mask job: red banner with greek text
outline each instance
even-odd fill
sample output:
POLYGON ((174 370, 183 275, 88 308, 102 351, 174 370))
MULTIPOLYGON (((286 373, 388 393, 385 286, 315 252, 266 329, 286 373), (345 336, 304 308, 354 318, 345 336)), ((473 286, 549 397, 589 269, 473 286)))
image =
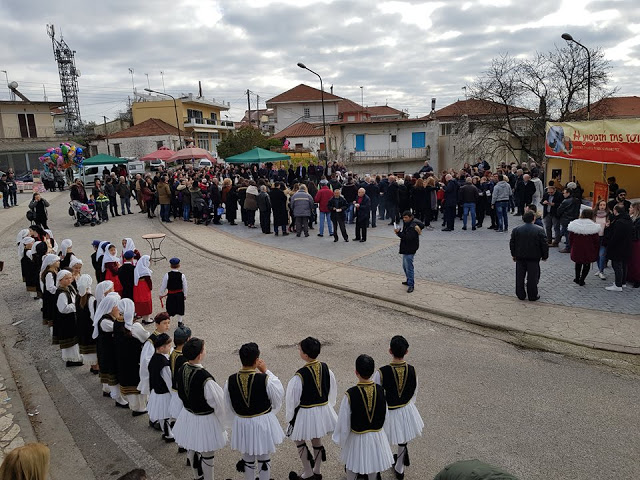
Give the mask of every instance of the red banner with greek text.
POLYGON ((559 123, 547 122, 546 127, 545 156, 551 157, 635 166, 640 166, 640 119, 625 119, 621 120, 603 120, 559 123))

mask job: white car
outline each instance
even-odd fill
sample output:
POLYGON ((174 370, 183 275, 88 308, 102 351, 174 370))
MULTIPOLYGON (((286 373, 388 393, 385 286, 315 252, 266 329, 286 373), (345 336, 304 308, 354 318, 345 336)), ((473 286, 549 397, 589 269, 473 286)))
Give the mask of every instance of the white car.
POLYGON ((166 162, 160 159, 155 159, 150 161, 150 171, 154 171, 166 168, 166 162))
POLYGON ((195 168, 196 170, 201 169, 207 167, 212 167, 212 165, 213 165, 211 161, 207 159, 199 159, 196 163, 195 168))

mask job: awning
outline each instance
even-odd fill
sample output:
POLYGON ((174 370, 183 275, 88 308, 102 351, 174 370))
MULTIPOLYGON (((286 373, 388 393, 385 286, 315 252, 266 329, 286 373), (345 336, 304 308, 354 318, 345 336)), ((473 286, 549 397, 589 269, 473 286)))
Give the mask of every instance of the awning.
POLYGON ((225 158, 225 162, 230 163, 250 163, 286 161, 289 160, 291 156, 256 147, 244 153, 225 158))

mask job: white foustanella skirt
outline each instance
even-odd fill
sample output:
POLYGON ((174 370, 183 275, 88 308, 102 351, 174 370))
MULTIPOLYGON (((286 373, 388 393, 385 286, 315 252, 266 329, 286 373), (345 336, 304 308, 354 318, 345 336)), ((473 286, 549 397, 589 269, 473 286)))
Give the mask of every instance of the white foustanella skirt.
POLYGON ((266 414, 255 417, 247 418, 235 416, 232 429, 231 448, 247 455, 262 455, 274 453, 277 445, 281 443, 285 437, 284 432, 277 419, 274 413, 271 412, 266 414))
POLYGON ((149 420, 153 422, 171 418, 170 413, 171 393, 156 394, 154 391, 151 391, 147 406, 149 420))
POLYGON ((400 408, 394 409, 389 409, 385 423, 384 430, 391 445, 403 444, 411 441, 422 434, 422 430, 424 426, 422 419, 414 403, 412 402, 400 408))
POLYGON ((341 450, 341 458, 347 469, 355 473, 366 474, 382 472, 390 468, 393 464, 393 457, 388 440, 384 432, 381 430, 376 432, 371 432, 360 434, 352 432, 348 435, 346 441, 341 450))
POLYGON ((196 415, 183 408, 179 415, 173 428, 173 434, 179 446, 188 450, 193 450, 197 452, 206 452, 218 450, 224 447, 227 441, 227 435, 220 421, 215 413, 206 415, 196 415))
POLYGON ((320 406, 309 408, 300 408, 297 414, 295 424, 292 432, 290 438, 295 441, 305 441, 317 438, 321 438, 334 431, 338 417, 334 409, 327 404, 320 406))

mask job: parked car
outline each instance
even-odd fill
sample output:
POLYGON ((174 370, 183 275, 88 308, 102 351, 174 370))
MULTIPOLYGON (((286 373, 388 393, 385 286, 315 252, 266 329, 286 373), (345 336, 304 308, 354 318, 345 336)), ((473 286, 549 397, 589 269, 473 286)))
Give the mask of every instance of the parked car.
POLYGON ((144 175, 145 171, 145 163, 140 161, 130 161, 127 165, 127 167, 128 171, 131 176, 136 176, 134 175, 139 174, 144 175))
POLYGON ((200 169, 207 167, 212 167, 213 163, 210 160, 206 159, 201 159, 197 160, 194 168, 197 170, 200 169))
POLYGON ((155 159, 150 161, 150 171, 154 171, 166 168, 166 164, 165 161, 159 159, 155 159))

